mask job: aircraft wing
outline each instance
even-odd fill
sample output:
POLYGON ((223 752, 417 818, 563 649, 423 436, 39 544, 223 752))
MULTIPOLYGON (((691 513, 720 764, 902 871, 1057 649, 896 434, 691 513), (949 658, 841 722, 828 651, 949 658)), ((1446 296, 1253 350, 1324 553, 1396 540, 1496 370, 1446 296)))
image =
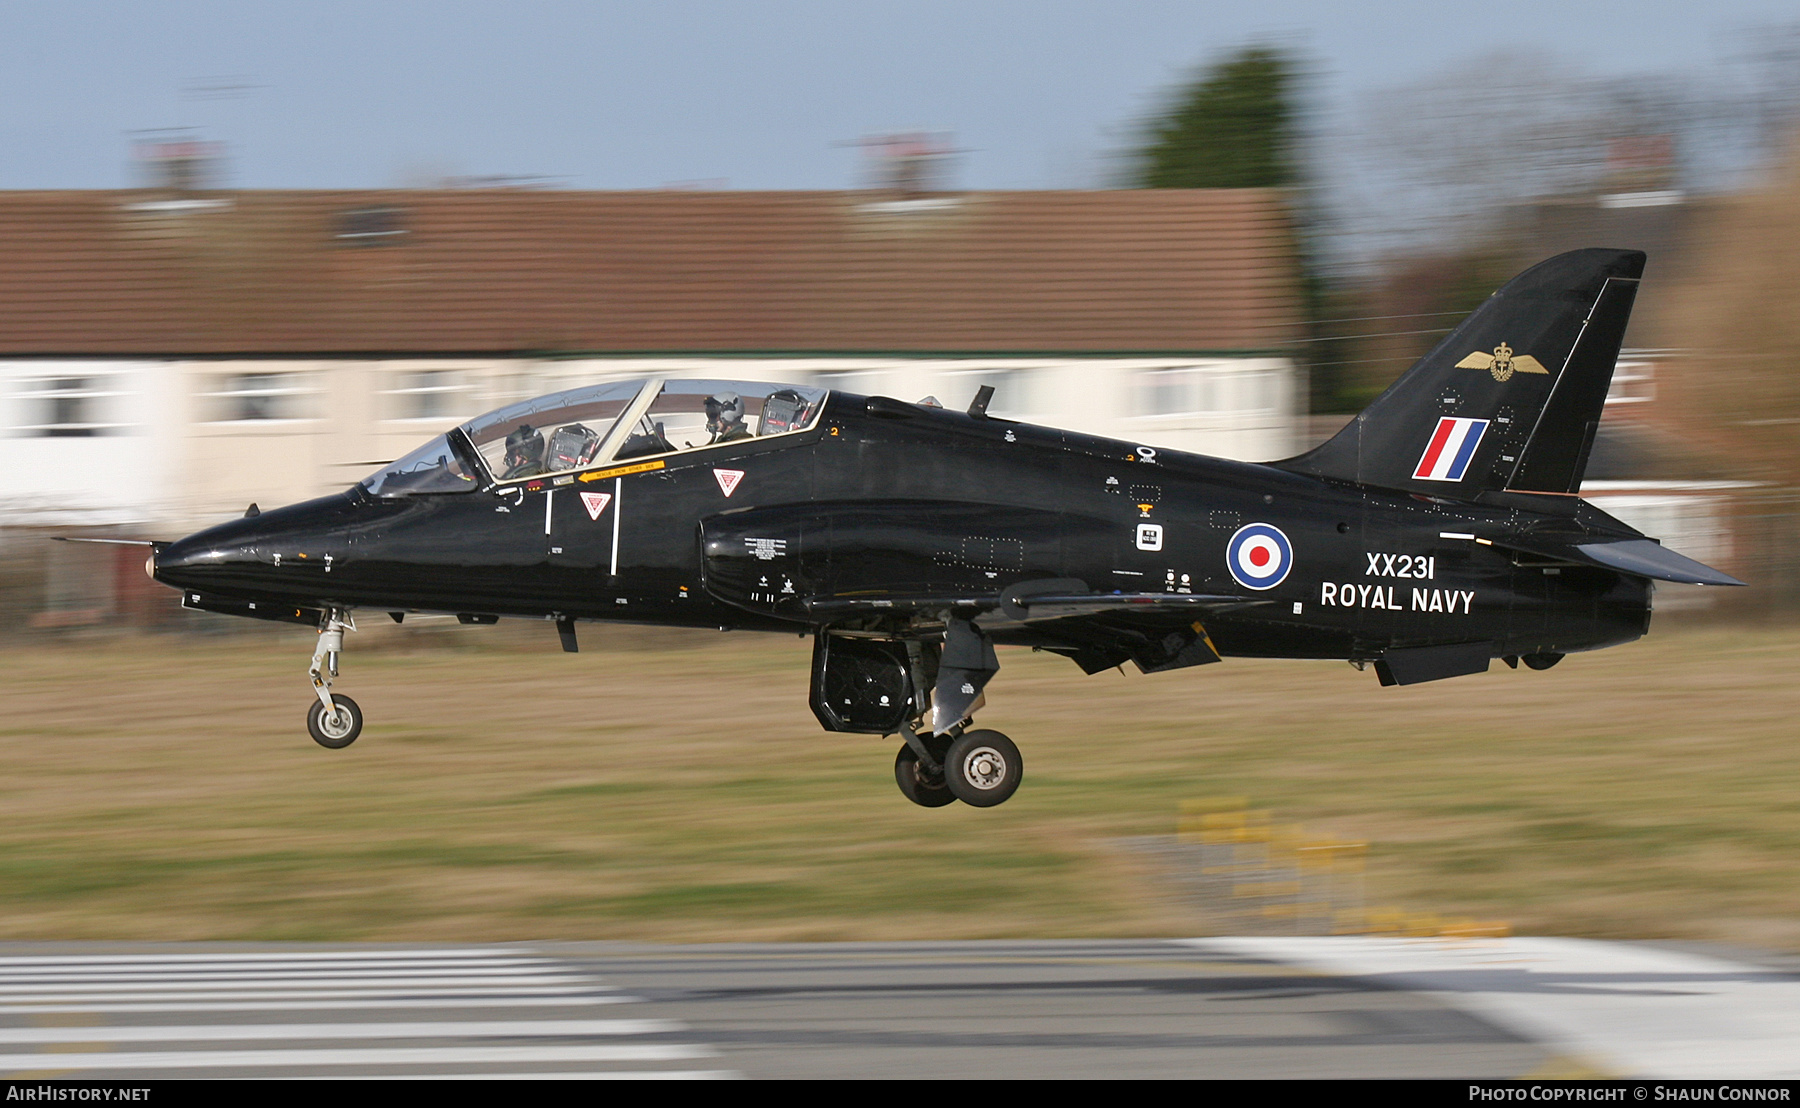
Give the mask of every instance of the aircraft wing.
POLYGON ((1223 594, 1099 593, 1089 591, 1079 581, 1050 579, 1022 582, 1002 592, 983 594, 916 594, 903 596, 813 597, 803 602, 808 612, 818 619, 844 619, 864 615, 949 608, 979 611, 974 620, 988 633, 1031 627, 1046 650, 1067 656, 1090 674, 1131 661, 1148 673, 1219 661, 1221 657, 1207 635, 1201 618, 1213 612, 1265 603, 1265 599, 1223 594))
POLYGON ((1065 655, 1091 673, 1131 660, 1149 672, 1219 660, 1201 622, 1208 613, 1271 601, 1249 595, 1096 591, 1084 580, 1051 577, 1041 569, 1061 562, 1066 544, 1086 542, 1097 548, 1117 539, 1118 523, 1079 515, 954 502, 878 501, 776 505, 743 509, 707 518, 701 524, 705 591, 721 601, 746 610, 809 623, 844 626, 894 616, 947 612, 1000 636, 1031 629, 1021 639, 1065 655))
POLYGON ((1010 590, 983 594, 947 592, 932 594, 809 597, 802 603, 808 613, 820 618, 951 608, 1003 613, 1018 623, 1033 623, 1106 613, 1135 613, 1164 616, 1190 613, 1192 619, 1205 612, 1263 602, 1255 598, 1222 594, 1102 593, 1061 590, 1020 596, 1010 590))

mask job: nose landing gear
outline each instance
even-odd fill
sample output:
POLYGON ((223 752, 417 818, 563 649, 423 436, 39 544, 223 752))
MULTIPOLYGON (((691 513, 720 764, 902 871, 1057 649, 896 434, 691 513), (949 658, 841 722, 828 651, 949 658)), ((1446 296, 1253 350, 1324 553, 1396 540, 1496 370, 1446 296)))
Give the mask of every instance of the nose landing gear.
POLYGON ((307 724, 310 735, 320 745, 330 749, 341 749, 353 743, 359 735, 363 724, 363 713, 354 700, 341 694, 334 697, 330 690, 331 683, 338 675, 338 658, 342 648, 344 629, 355 631, 354 619, 342 609, 328 609, 318 635, 318 644, 313 655, 309 673, 318 701, 308 707, 307 724))
POLYGON ((333 699, 336 708, 328 712, 321 703, 310 704, 307 715, 307 724, 310 735, 317 743, 329 749, 341 749, 350 745, 359 736, 363 721, 361 710, 354 700, 342 694, 337 694, 333 699))

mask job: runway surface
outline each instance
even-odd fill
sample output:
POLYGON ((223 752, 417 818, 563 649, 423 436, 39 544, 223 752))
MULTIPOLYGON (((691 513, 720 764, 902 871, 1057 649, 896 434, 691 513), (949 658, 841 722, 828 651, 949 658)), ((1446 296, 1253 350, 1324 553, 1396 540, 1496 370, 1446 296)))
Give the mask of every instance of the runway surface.
POLYGON ((1239 939, 885 944, 534 944, 437 948, 210 945, 0 944, 0 1073, 10 1078, 341 1077, 1505 1077, 1538 1076, 1792 1077, 1800 1074, 1800 979, 1780 970, 1645 945, 1538 939, 1476 940, 1239 939))

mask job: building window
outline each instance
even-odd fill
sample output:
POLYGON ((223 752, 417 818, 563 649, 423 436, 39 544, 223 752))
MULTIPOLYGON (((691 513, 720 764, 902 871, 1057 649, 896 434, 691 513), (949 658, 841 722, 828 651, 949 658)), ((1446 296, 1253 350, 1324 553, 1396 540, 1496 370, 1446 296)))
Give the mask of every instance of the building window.
POLYGON ((225 387, 210 395, 216 402, 216 421, 241 422, 291 420, 305 418, 304 401, 310 392, 303 374, 288 372, 239 373, 226 378, 225 387))
POLYGON ((47 437, 81 437, 105 434, 124 425, 104 420, 103 413, 107 399, 119 394, 104 387, 105 381, 92 377, 53 377, 24 382, 23 395, 26 422, 15 429, 25 435, 47 437))
POLYGON ((1275 375, 1266 371, 1249 371, 1237 375, 1240 383, 1239 410, 1244 412, 1269 413, 1276 411, 1279 406, 1279 389, 1275 375))
POLYGON ((1137 414, 1141 416, 1158 416, 1196 413, 1212 410, 1213 405, 1211 373, 1201 367, 1183 366, 1145 371, 1139 378, 1137 393, 1137 414))
POLYGON ((1183 366, 1148 370, 1141 373, 1137 382, 1135 414, 1141 417, 1217 415, 1242 415, 1279 413, 1282 407, 1282 383, 1277 373, 1266 370, 1233 370, 1212 366, 1183 366))
POLYGON ((397 387, 389 391, 396 401, 393 410, 395 419, 450 419, 465 418, 476 413, 468 410, 467 399, 469 388, 465 382, 463 372, 458 370, 421 370, 403 372, 397 375, 397 387))

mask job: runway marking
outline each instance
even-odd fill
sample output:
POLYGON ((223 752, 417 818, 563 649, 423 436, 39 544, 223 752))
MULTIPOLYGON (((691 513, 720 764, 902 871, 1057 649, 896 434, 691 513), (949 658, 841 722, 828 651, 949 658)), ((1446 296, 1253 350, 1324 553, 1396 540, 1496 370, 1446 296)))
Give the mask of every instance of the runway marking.
POLYGON ((1681 1079, 1792 1079, 1800 1076, 1800 978, 1755 966, 1642 944, 1539 937, 1481 940, 1345 938, 1253 938, 1185 940, 1185 944, 1209 952, 1223 951, 1308 966, 1327 973, 1375 980, 1390 986, 1423 993, 1548 1045, 1588 1066, 1630 1076, 1681 1079))
POLYGON ((472 996, 462 993, 427 998, 346 992, 343 1000, 283 1000, 294 993, 267 993, 262 1000, 232 1000, 213 1002, 175 1003, 101 1002, 84 1004, 32 1003, 0 1004, 0 1014, 112 1013, 296 1011, 428 1008, 441 1008, 452 1002, 457 1008, 507 1007, 565 1007, 638 1002, 639 998, 620 994, 594 996, 575 992, 525 996, 508 994, 472 996))
POLYGON ((442 976, 445 969, 454 968, 460 977, 472 980, 495 977, 522 979, 530 977, 523 969, 541 970, 541 966, 522 964, 516 967, 445 967, 441 968, 339 967, 305 966, 246 969, 237 964, 212 969, 203 964, 175 967, 114 968, 67 965, 50 968, 0 967, 7 980, 59 979, 64 980, 135 980, 190 979, 198 974, 214 980, 248 978, 263 980, 328 977, 360 980, 386 978, 399 979, 442 976))
POLYGON ((92 954, 0 956, 0 969, 13 965, 62 963, 71 964, 150 964, 162 962, 234 962, 261 963, 388 960, 413 964, 430 961, 459 965, 488 964, 544 964, 542 956, 528 953, 498 952, 492 948, 466 950, 380 950, 324 952, 214 952, 200 953, 148 952, 141 954, 92 954))
MULTIPOLYGON (((0 999, 18 994, 56 992, 69 995, 84 993, 120 993, 134 991, 129 987, 139 982, 130 978, 108 981, 97 981, 84 977, 68 983, 45 981, 14 985, 0 983, 0 999)), ((394 988, 415 984, 421 979, 388 977, 357 978, 329 975, 296 980, 294 988, 314 991, 348 985, 394 988)), ((170 994, 204 990, 218 990, 225 981, 215 979, 144 982, 170 994)), ((442 977, 428 980, 436 988, 480 987, 493 984, 494 978, 442 977)), ((519 984, 557 984, 570 982, 568 975, 529 975, 511 980, 519 984)), ((292 975, 278 974, 268 978, 249 976, 230 979, 243 981, 246 986, 268 985, 295 980, 292 975)), ((154 990, 139 988, 140 993, 154 990)))
POLYGON ((0 1044, 210 1041, 285 1039, 308 1040, 406 1038, 476 1038, 538 1036, 553 1037, 660 1034, 682 1030, 680 1023, 657 1019, 613 1020, 440 1021, 400 1023, 347 1022, 302 1024, 151 1025, 134 1026, 0 1027, 0 1044))
POLYGON ((30 997, 35 996, 43 1003, 64 1002, 101 1005, 108 999, 133 1002, 167 1001, 311 999, 335 999, 402 998, 456 1000, 465 998, 523 996, 543 998, 565 998, 572 1003, 582 1002, 583 998, 603 1000, 607 997, 591 997, 592 993, 605 990, 603 986, 524 987, 516 989, 495 986, 483 988, 449 988, 440 990, 410 989, 317 989, 293 987, 281 990, 256 990, 249 988, 208 993, 170 992, 141 989, 123 989, 79 995, 47 990, 3 998, 0 1010, 35 1007, 30 997))
POLYGON ((481 1046, 257 1050, 116 1052, 91 1054, 0 1054, 0 1070, 42 1069, 47 1061, 57 1063, 57 1068, 87 1071, 130 1069, 191 1069, 398 1065, 443 1065, 549 1062, 683 1061, 717 1056, 710 1048, 688 1044, 481 1046))
POLYGON ((718 1052, 700 1044, 632 1039, 680 1034, 686 1026, 667 1019, 551 1017, 638 1000, 594 978, 586 969, 549 957, 509 949, 461 948, 455 950, 216 953, 66 954, 0 958, 0 1014, 33 1017, 37 1026, 0 1027, 0 1075, 58 1077, 138 1071, 262 1071, 262 1075, 330 1077, 335 1070, 389 1068, 391 1077, 514 1078, 552 1075, 562 1079, 732 1077, 729 1071, 658 1065, 715 1057, 718 1052), (408 1019, 356 1018, 339 1022, 282 1020, 283 1014, 400 1009, 418 1015, 408 1019), (175 1017, 161 1023, 100 1025, 106 1017, 140 1013, 175 1017), (216 1023, 216 1013, 267 1013, 280 1022, 216 1023), (495 1009, 524 1009, 517 1018, 493 1018, 495 1009))

